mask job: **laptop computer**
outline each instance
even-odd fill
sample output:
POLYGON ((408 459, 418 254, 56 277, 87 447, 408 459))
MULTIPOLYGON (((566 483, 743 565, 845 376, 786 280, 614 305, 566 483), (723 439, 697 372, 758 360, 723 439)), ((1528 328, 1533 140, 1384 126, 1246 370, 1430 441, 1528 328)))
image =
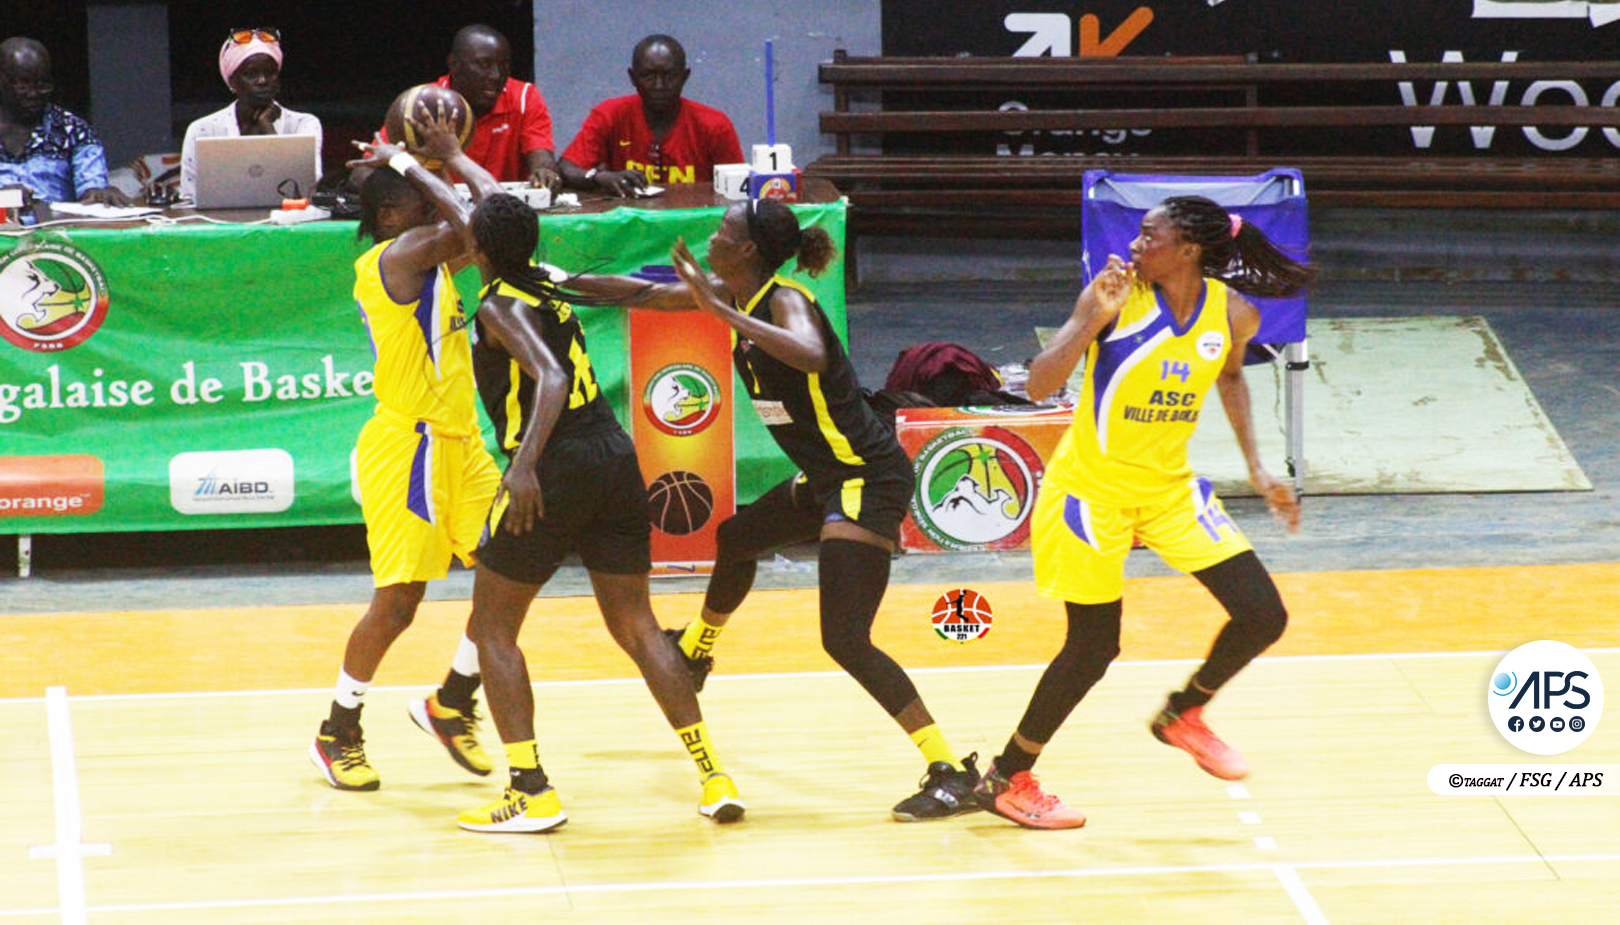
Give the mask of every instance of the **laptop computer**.
POLYGON ((309 197, 314 191, 316 180, 316 138, 312 135, 252 135, 242 136, 205 137, 196 139, 196 179, 195 206, 199 209, 259 208, 279 207, 284 199, 309 197))

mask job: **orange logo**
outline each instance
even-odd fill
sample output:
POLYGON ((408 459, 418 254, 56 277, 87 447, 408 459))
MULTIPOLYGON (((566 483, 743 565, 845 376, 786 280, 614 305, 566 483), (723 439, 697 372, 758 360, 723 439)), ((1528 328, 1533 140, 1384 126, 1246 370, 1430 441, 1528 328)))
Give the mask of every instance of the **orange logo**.
POLYGON ((1100 18, 1092 14, 1085 14, 1080 19, 1078 33, 1081 57, 1116 57, 1138 36, 1144 31, 1154 18, 1152 9, 1148 7, 1138 7, 1104 39, 1100 34, 1100 18))
POLYGON ((85 516, 99 512, 104 502, 104 470, 102 460, 90 454, 0 457, 0 518, 21 517, 85 516))

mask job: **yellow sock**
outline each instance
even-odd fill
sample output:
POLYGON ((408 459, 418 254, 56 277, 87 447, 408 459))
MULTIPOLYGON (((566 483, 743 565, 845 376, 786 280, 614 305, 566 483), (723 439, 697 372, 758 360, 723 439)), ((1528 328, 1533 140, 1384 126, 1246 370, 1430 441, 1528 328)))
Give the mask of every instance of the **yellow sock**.
POLYGON ((679 647, 688 658, 696 659, 711 654, 714 645, 723 627, 710 625, 700 617, 685 628, 679 642, 679 647))
POLYGON ((959 770, 964 770, 962 765, 936 724, 931 724, 910 733, 910 738, 922 753, 927 763, 944 762, 959 770))
POLYGON ((697 766, 701 780, 717 773, 724 773, 724 768, 710 742, 705 722, 701 721, 695 724, 675 730, 697 766))
POLYGON ((534 738, 521 742, 505 743, 504 748, 510 768, 520 770, 537 769, 539 765, 537 742, 534 738))

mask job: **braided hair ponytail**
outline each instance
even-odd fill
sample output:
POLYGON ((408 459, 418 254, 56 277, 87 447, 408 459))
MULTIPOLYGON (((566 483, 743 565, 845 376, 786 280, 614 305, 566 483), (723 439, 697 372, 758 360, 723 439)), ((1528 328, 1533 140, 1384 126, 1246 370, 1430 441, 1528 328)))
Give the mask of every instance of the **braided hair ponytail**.
POLYGON ((1203 274, 1221 280, 1240 292, 1253 296, 1274 297, 1291 295, 1310 285, 1317 276, 1316 266, 1292 258, 1274 243, 1256 226, 1227 211, 1214 201, 1202 196, 1180 196, 1166 199, 1160 206, 1171 224, 1179 230, 1185 239, 1201 248, 1203 274))

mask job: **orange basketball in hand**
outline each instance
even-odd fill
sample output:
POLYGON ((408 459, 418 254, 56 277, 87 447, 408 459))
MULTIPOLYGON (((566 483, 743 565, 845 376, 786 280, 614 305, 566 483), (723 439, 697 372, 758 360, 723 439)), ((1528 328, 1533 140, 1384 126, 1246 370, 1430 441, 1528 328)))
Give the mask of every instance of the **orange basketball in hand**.
MULTIPOLYGON (((471 107, 461 95, 452 89, 434 84, 423 84, 411 88, 398 95, 391 104, 385 116, 384 125, 389 141, 403 146, 412 153, 419 155, 427 136, 423 120, 440 113, 454 125, 460 145, 464 148, 472 133, 474 117, 471 107)), ((424 166, 435 169, 441 165, 435 159, 423 159, 424 166)))

